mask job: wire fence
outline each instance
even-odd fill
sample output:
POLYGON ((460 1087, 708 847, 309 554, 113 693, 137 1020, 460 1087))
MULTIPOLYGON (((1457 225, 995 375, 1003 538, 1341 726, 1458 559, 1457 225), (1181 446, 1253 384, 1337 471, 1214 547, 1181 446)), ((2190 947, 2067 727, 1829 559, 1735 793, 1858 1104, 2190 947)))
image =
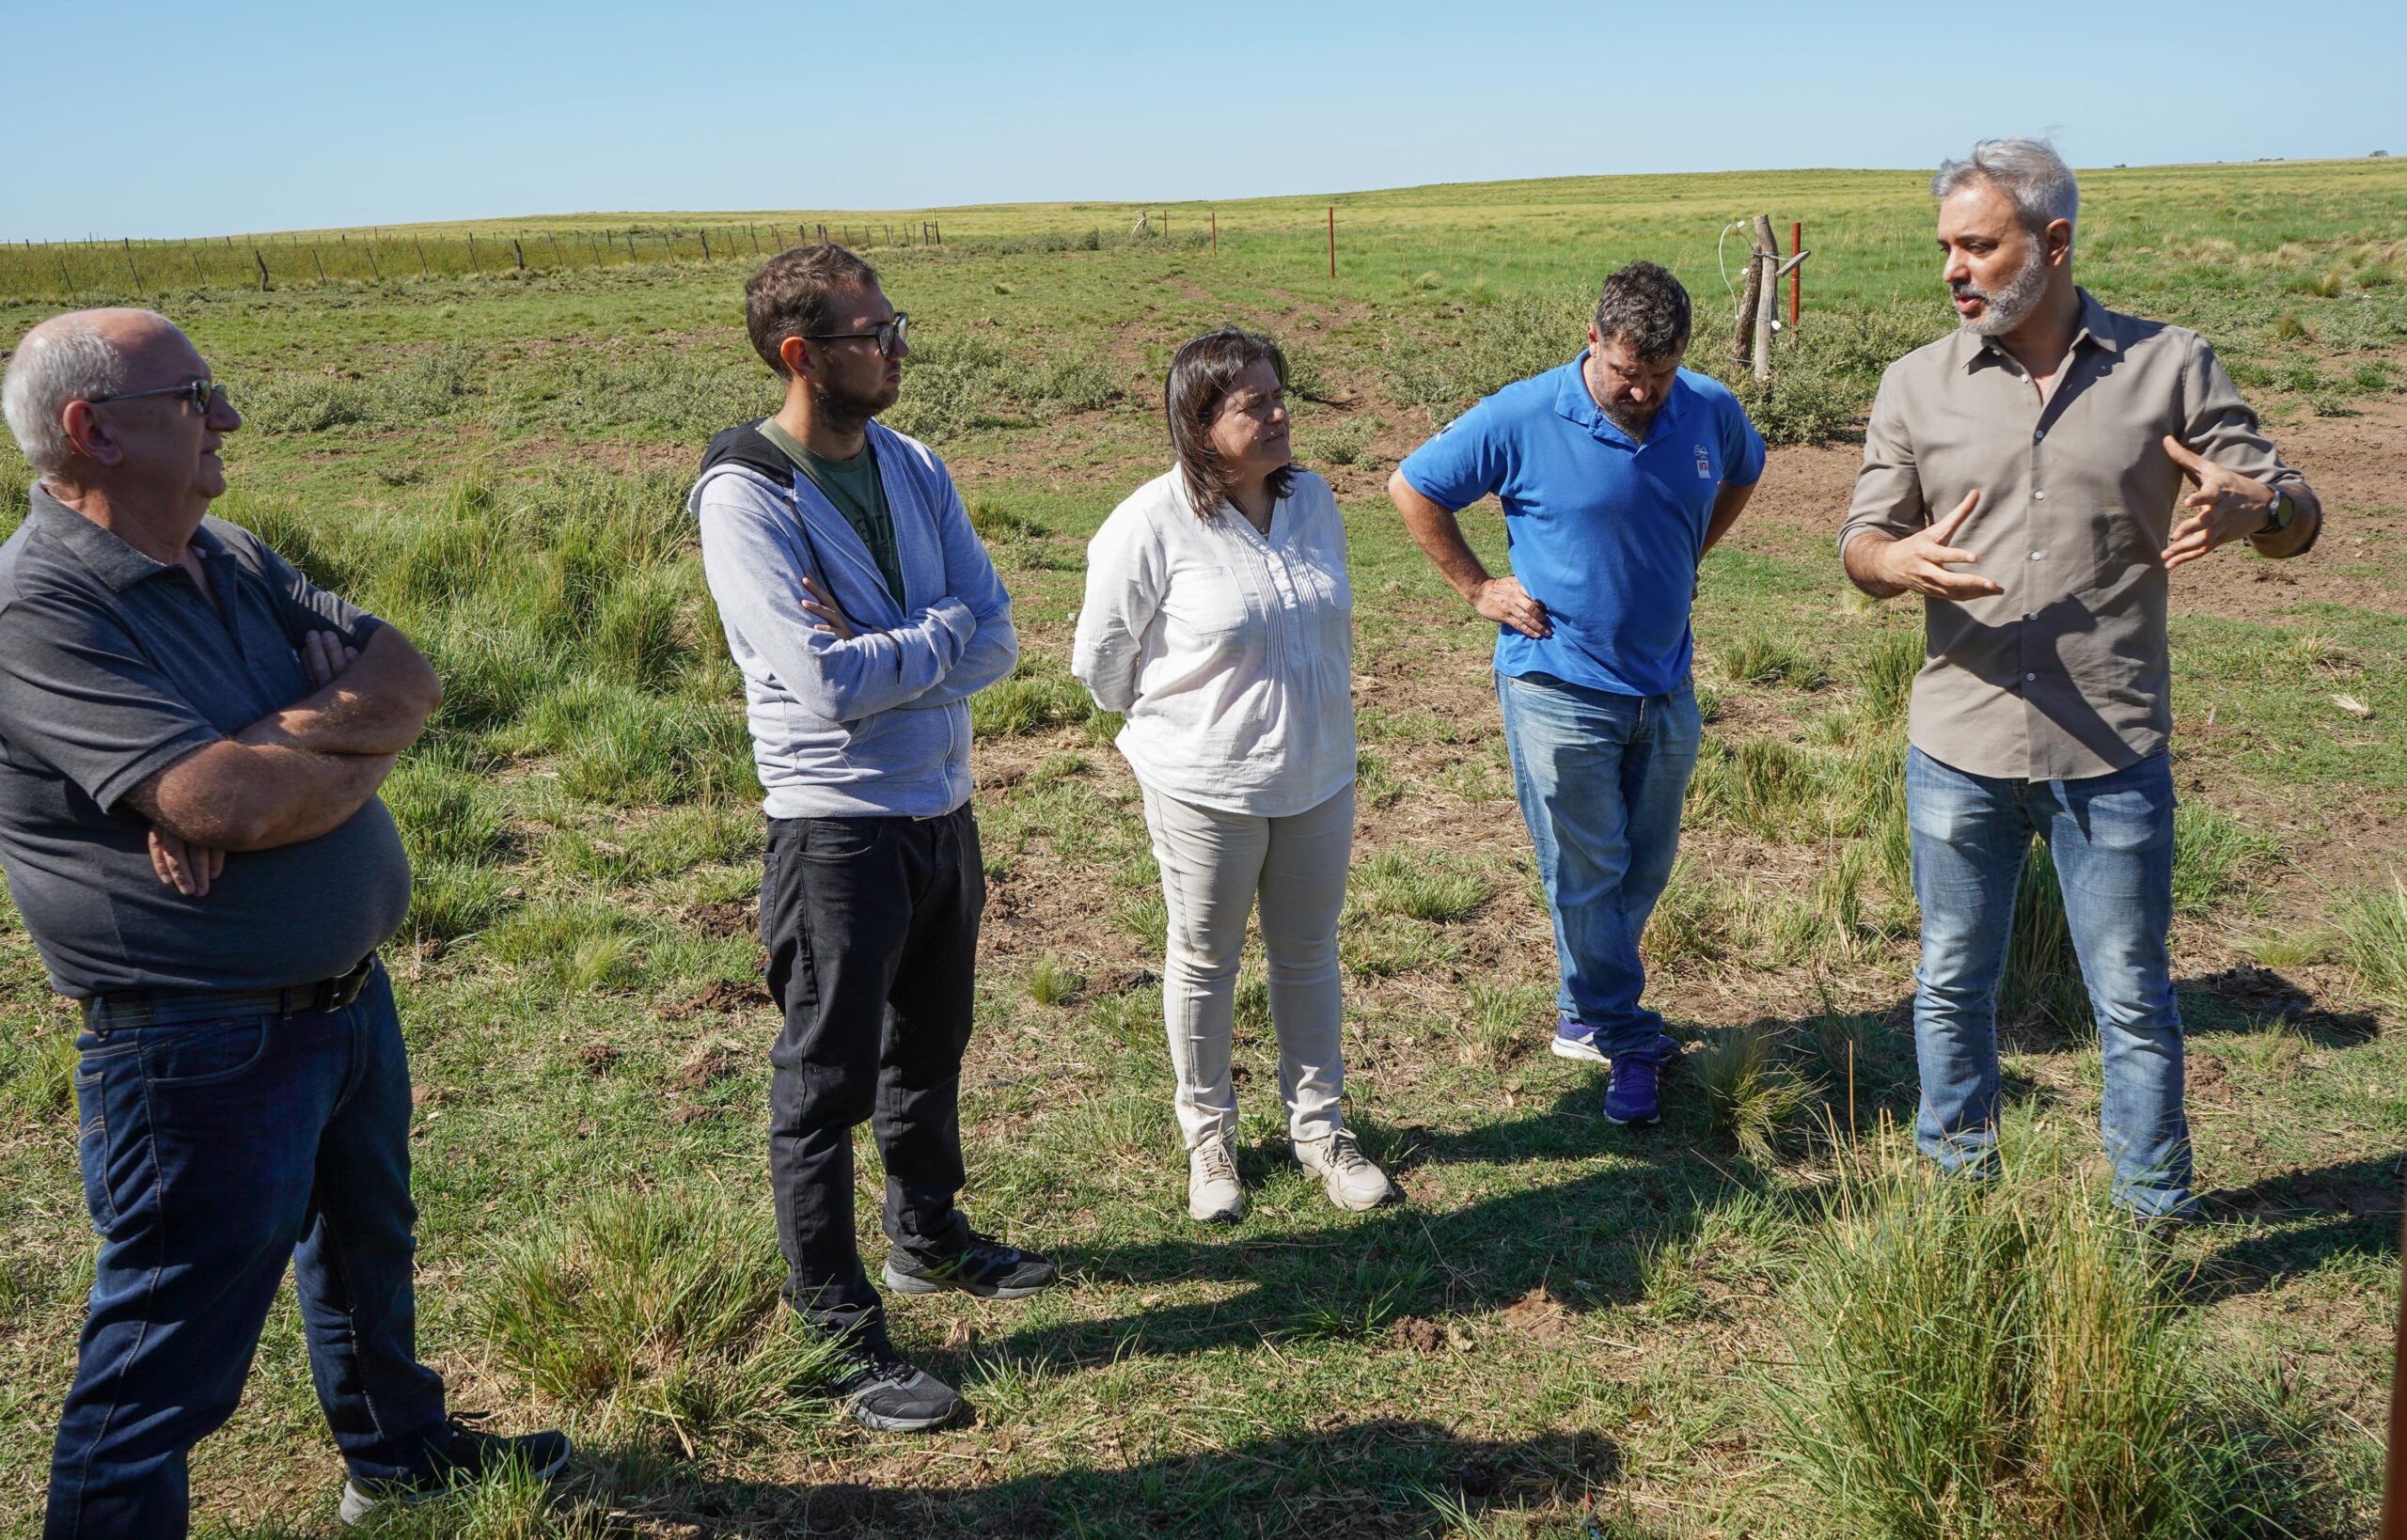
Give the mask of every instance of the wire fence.
POLYGON ((860 250, 943 244, 940 221, 863 223, 857 220, 783 225, 738 224, 673 228, 649 225, 441 234, 344 231, 326 236, 229 236, 174 241, 22 242, 0 245, 0 297, 73 303, 103 295, 234 286, 269 291, 433 277, 757 259, 796 244, 831 240, 860 250))

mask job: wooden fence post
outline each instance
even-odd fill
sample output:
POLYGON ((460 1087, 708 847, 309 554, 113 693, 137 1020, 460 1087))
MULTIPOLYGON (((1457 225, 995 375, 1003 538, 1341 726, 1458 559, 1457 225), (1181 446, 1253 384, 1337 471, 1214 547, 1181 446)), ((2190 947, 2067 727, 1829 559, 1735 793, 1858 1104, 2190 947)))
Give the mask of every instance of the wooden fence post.
POLYGON ((141 288, 141 279, 130 246, 130 238, 121 238, 121 245, 125 255, 135 291, 139 291, 141 288))
POLYGON ((480 274, 480 262, 477 259, 475 241, 473 232, 469 232, 466 239, 467 251, 471 260, 473 270, 480 274))
POLYGON ((260 274, 260 289, 263 293, 271 288, 269 271, 259 249, 254 247, 254 256, 260 274))
POLYGON ((1772 343, 1778 301, 1776 277, 1781 251, 1769 214, 1757 214, 1754 221, 1757 248, 1757 263, 1764 278, 1758 288, 1758 305, 1754 322, 1754 374, 1758 381, 1769 383, 1772 376, 1772 343))
POLYGON ((318 273, 322 285, 328 280, 317 247, 313 245, 311 249, 312 259, 318 273))
POLYGON ((1748 363, 1753 354, 1752 342, 1764 278, 1764 271, 1759 253, 1751 242, 1744 286, 1737 315, 1731 347, 1731 358, 1736 365, 1748 363))
POLYGON ((514 257, 516 270, 524 272, 527 266, 522 242, 517 238, 511 238, 511 245, 514 257))
POLYGON ((421 265, 422 277, 431 277, 431 271, 424 253, 422 244, 418 239, 414 237, 413 244, 418 259, 421 265))
POLYGON ((66 286, 71 302, 76 301, 79 297, 74 288, 62 248, 57 254, 61 267, 63 282, 66 286))
POLYGON ((368 243, 364 245, 371 270, 371 274, 375 281, 381 285, 381 271, 376 261, 372 243, 368 243))
POLYGON ((707 237, 707 232, 704 228, 699 234, 703 258, 706 262, 711 260, 711 252, 707 237))

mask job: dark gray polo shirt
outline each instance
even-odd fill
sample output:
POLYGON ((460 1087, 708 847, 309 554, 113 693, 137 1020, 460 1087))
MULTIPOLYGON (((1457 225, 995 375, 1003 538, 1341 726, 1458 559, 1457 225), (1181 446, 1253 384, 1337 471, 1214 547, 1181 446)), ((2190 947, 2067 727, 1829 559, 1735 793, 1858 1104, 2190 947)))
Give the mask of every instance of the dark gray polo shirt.
POLYGON ((206 897, 187 898, 157 878, 147 853, 147 823, 121 802, 127 793, 177 761, 312 693, 296 649, 310 629, 332 629, 360 646, 381 622, 310 582, 245 529, 208 517, 193 539, 217 599, 213 605, 181 567, 161 565, 36 487, 26 522, 0 546, 0 867, 57 991, 76 998, 132 990, 248 990, 306 983, 341 974, 398 930, 409 904, 409 870, 395 824, 380 800, 372 799, 341 826, 311 841, 266 851, 230 854, 206 897))

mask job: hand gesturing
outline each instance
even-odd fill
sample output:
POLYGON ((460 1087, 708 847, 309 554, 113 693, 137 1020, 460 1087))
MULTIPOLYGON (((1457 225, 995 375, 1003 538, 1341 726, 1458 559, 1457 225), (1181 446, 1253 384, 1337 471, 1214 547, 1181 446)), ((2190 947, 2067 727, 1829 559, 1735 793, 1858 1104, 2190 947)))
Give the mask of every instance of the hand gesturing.
POLYGON ((2275 497, 2273 488, 2206 460, 2168 434, 2162 441, 2167 453, 2196 486, 2180 503, 2192 512, 2174 527, 2161 558, 2168 571, 2202 557, 2217 546, 2262 530, 2269 521, 2275 497))
POLYGON ((1948 544, 1964 526, 1979 501, 1980 492, 1971 491, 1944 519, 1879 549, 1877 575, 1893 586, 1936 598, 1958 601, 2003 593, 2002 586, 1988 578, 1952 569, 1975 561, 1975 554, 1948 544))

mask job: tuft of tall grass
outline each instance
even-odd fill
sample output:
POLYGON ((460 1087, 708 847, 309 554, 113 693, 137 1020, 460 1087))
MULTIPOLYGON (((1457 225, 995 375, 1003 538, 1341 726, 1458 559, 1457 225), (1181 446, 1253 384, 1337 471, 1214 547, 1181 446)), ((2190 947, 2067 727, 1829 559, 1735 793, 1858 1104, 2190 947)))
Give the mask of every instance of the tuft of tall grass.
POLYGON ((497 1354, 549 1396, 590 1406, 593 1426, 620 1430, 666 1425, 690 1453, 704 1438, 749 1443, 793 1426, 825 1405, 812 1393, 826 1382, 828 1350, 781 1304, 779 1288, 784 1274, 766 1208, 734 1200, 714 1184, 672 1189, 605 1191, 543 1218, 500 1248, 476 1309, 480 1327, 497 1354))
POLYGON ((1718 648, 1714 660, 1722 675, 1732 684, 1759 685, 1779 683, 1807 691, 1825 684, 1826 676, 1808 652, 1793 641, 1759 628, 1746 630, 1718 648))
POLYGON ((1031 1000, 1042 1006, 1052 1007, 1066 1005, 1076 1000, 1084 990, 1085 982, 1083 976, 1059 958, 1046 953, 1030 968, 1026 982, 1027 993, 1031 1000))
POLYGON ((1353 868, 1348 886, 1371 913, 1439 923, 1455 923, 1474 915, 1495 891, 1491 880, 1459 857, 1438 852, 1390 849, 1353 868))
POLYGON ((2044 842, 2035 839, 2026 852, 2018 882, 2007 958, 1998 1001, 2001 1025, 2043 1030, 2067 1038, 2081 1038, 2093 1029, 2093 1013, 2081 974, 2055 867, 2044 842))
POLYGON ((2284 1520, 2309 1494, 2298 1460, 2307 1438, 2280 1397, 2224 1368, 2175 1307, 2164 1260, 2068 1158, 2009 1130, 2000 1178, 1987 1182, 1940 1176, 1893 1132, 1841 1169, 1829 1223, 1807 1231, 1789 1294, 1791 1364, 1758 1375, 1774 1417, 1770 1453, 1797 1480, 1811 1533, 1941 1540, 2185 1540, 2291 1532, 2284 1520))
POLYGON ((1886 724, 1903 721, 1910 702, 1912 683, 1926 661, 1926 641, 1919 630, 1896 629, 1882 631, 1863 655, 1861 667, 1864 710, 1874 722, 1886 724))
POLYGON ((2365 892, 2345 903, 2333 917, 2338 937, 2338 954, 2367 993, 2397 1012, 2407 1013, 2407 881, 2394 873, 2389 890, 2365 892))
POLYGON ((1722 1035, 1688 1062, 1687 1071, 1698 1087, 1711 1130, 1754 1161, 1769 1163, 1775 1157, 1777 1141, 1819 1092, 1819 1084, 1800 1075, 1789 1061, 1781 1035, 1770 1027, 1754 1023, 1722 1035))
POLYGON ((979 736, 1017 736, 1086 721, 1096 711, 1092 696, 1061 661, 1031 651, 1023 653, 1012 675, 980 692, 970 699, 972 731, 979 736))

